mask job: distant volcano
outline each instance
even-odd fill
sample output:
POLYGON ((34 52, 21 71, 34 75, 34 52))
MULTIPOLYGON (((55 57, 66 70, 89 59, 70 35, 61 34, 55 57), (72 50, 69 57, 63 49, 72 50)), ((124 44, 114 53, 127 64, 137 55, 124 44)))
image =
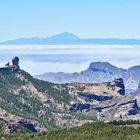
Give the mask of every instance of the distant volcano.
POLYGON ((3 42, 0 43, 0 45, 52 45, 69 44, 67 45, 72 44, 78 44, 80 45, 85 44, 102 45, 140 45, 140 40, 138 39, 127 39, 111 38, 88 38, 82 39, 71 33, 65 32, 60 34, 59 34, 46 38, 40 38, 36 37, 30 38, 20 38, 15 40, 11 40, 3 42))

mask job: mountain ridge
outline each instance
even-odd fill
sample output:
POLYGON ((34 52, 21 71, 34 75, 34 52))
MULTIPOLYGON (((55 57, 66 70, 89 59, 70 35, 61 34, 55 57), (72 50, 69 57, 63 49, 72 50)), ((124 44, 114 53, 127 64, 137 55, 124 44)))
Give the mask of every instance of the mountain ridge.
POLYGON ((42 38, 35 37, 29 38, 21 38, 13 40, 6 41, 2 42, 0 42, 0 45, 54 45, 77 44, 84 45, 88 44, 99 45, 140 45, 140 39, 128 39, 112 38, 83 38, 83 39, 73 34, 68 32, 64 32, 56 35, 50 36, 52 37, 42 38))
POLYGON ((135 90, 140 82, 140 65, 136 66, 133 66, 127 69, 119 68, 107 62, 92 62, 87 69, 78 73, 79 72, 69 73, 65 73, 61 72, 55 73, 46 73, 39 75, 34 76, 36 77, 36 78, 51 82, 56 83, 69 83, 73 82, 90 83, 100 83, 110 81, 118 78, 122 78, 124 81, 126 88, 127 89, 131 89, 135 90))

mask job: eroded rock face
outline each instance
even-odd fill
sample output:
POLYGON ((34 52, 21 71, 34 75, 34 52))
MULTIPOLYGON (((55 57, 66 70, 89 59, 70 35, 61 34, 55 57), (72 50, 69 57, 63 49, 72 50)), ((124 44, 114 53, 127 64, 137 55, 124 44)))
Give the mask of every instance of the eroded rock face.
POLYGON ((130 96, 125 96, 125 89, 124 84, 122 79, 121 78, 113 81, 100 84, 90 84, 88 85, 84 88, 82 88, 82 84, 80 85, 79 83, 80 88, 79 89, 79 92, 75 91, 72 92, 76 95, 74 95, 76 99, 75 99, 74 103, 72 103, 69 109, 70 109, 70 111, 78 112, 82 112, 86 114, 94 115, 100 120, 104 121, 108 121, 118 119, 132 119, 139 118, 140 120, 140 114, 139 107, 138 107, 136 99, 130 96), (81 89, 83 90, 80 91, 80 89, 81 89), (77 94, 74 93, 77 92, 77 94))
POLYGON ((81 93, 78 93, 79 95, 85 97, 87 101, 89 100, 90 101, 94 100, 99 101, 108 101, 112 99, 114 97, 112 96, 103 96, 105 95, 100 96, 95 94, 81 93))
POLYGON ((18 121, 19 122, 17 123, 21 125, 27 129, 28 129, 32 132, 37 132, 37 131, 33 123, 32 122, 25 119, 22 119, 18 121))
POLYGON ((11 122, 13 123, 9 122, 5 122, 3 128, 2 126, 2 130, 4 134, 15 133, 24 133, 25 129, 30 132, 35 132, 33 133, 37 132, 37 129, 36 129, 34 124, 31 122, 26 120, 26 122, 23 118, 22 120, 20 120, 17 122, 11 122))
POLYGON ((115 86, 122 88, 117 92, 120 93, 121 95, 125 95, 125 88, 124 83, 122 78, 121 78, 114 80, 115 84, 115 86))
POLYGON ((108 102, 105 101, 101 102, 97 102, 91 101, 93 102, 80 103, 76 103, 71 105, 70 110, 70 111, 79 112, 84 112, 86 114, 95 115, 99 120, 106 121, 124 119, 140 119, 140 112, 138 107, 137 104, 136 100, 130 97, 126 97, 118 96, 113 98, 108 102))

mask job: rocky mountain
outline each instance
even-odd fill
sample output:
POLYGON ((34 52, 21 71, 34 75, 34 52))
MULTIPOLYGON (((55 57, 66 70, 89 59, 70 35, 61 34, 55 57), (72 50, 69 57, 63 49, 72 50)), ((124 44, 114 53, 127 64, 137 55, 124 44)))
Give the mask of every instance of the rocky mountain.
POLYGON ((137 101, 134 97, 125 95, 125 88, 122 78, 111 81, 113 82, 96 83, 92 84, 86 83, 78 83, 56 84, 36 79, 26 72, 20 69, 18 65, 19 58, 15 57, 12 62, 12 65, 9 64, 4 67, 0 68, 0 129, 1 133, 31 132, 46 131, 57 128, 66 128, 80 125, 87 122, 91 122, 97 120, 109 121, 112 120, 140 119, 140 111, 138 106, 137 101))
POLYGON ((80 38, 75 35, 71 33, 66 32, 64 33, 63 33, 46 38, 40 38, 36 37, 32 38, 20 38, 15 40, 11 40, 3 42, 0 43, 0 45, 48 45, 65 44, 93 44, 97 45, 95 44, 106 45, 140 45, 140 40, 138 39, 127 39, 111 38, 90 38, 84 39, 80 38))
POLYGON ((60 83, 58 84, 65 83, 77 82, 88 83, 100 83, 104 82, 111 81, 118 78, 122 78, 124 81, 125 86, 127 91, 132 91, 136 90, 138 85, 140 82, 140 66, 135 66, 128 69, 119 68, 114 66, 107 62, 94 62, 90 64, 89 68, 84 71, 82 71, 79 73, 65 73, 61 72, 57 73, 46 73, 39 75, 35 76, 36 78, 47 81, 55 83, 60 83))

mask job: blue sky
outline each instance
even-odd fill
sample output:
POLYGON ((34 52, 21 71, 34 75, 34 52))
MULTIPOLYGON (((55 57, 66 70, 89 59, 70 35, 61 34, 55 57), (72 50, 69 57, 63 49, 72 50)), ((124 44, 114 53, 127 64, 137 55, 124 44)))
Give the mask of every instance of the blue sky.
POLYGON ((115 38, 140 38, 140 0, 0 0, 0 41, 24 37, 46 37, 63 32, 70 32, 75 34, 83 38, 93 37, 98 38, 108 38, 106 37, 115 38))

